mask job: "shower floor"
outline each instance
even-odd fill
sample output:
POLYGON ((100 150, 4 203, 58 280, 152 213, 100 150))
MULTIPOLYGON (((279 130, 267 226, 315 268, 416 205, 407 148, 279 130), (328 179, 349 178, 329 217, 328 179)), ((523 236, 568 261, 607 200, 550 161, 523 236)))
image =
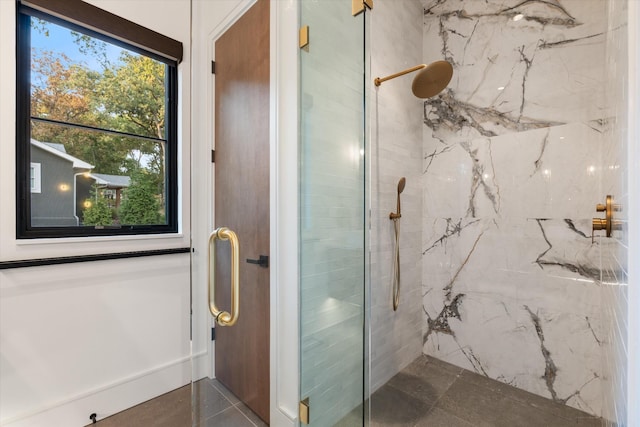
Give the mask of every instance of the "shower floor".
MULTIPOLYGON (((494 380, 428 356, 421 356, 374 393, 371 399, 371 426, 454 427, 488 426, 495 427, 550 427, 573 426, 595 427, 603 425, 601 418, 596 417, 584 412, 494 380)), ((339 423, 340 427, 354 427, 362 422, 356 419, 362 416, 353 414, 348 416, 339 423)))

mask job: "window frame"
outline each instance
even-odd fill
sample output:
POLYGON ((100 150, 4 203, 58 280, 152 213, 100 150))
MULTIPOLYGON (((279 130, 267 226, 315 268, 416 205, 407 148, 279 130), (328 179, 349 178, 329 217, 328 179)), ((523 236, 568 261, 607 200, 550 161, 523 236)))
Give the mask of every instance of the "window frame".
POLYGON ((179 233, 178 216, 179 193, 178 186, 178 83, 178 62, 174 60, 81 25, 30 7, 18 2, 16 12, 16 239, 23 239, 107 236, 165 234, 179 233), (166 224, 102 226, 45 226, 35 227, 31 225, 31 193, 30 176, 31 154, 31 113, 30 109, 31 97, 31 17, 39 18, 151 58, 165 64, 165 178, 165 212, 166 224))

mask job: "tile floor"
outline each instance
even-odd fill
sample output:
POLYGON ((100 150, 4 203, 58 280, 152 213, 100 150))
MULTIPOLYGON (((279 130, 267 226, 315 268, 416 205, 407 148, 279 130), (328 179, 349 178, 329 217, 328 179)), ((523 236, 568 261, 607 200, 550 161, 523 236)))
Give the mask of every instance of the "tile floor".
MULTIPOLYGON (((192 393, 191 386, 187 385, 114 415, 89 425, 90 427, 188 427, 192 425, 192 393)), ((266 427, 267 425, 220 383, 216 380, 204 379, 193 384, 194 389, 193 408, 194 418, 197 422, 197 427, 266 427)))
MULTIPOLYGON (((598 427, 603 425, 601 419, 565 405, 559 404, 545 398, 488 378, 428 356, 421 356, 374 393, 371 399, 371 420, 370 427, 386 426, 435 427, 560 427, 567 426, 598 427)), ((361 426, 362 414, 354 412, 341 421, 339 427, 352 427, 361 426)))
MULTIPOLYGON (((566 426, 599 427, 603 425, 601 419, 565 405, 559 404, 547 399, 427 356, 421 356, 374 393, 371 399, 371 427, 386 426, 430 427, 562 427, 566 426)), ((100 427, 187 427, 191 425, 191 386, 186 386, 90 425, 100 427)), ((204 379, 193 385, 196 396, 193 407, 199 427, 266 427, 265 423, 216 380, 204 379)), ((362 409, 358 408, 338 423, 338 427, 362 427, 362 409)))

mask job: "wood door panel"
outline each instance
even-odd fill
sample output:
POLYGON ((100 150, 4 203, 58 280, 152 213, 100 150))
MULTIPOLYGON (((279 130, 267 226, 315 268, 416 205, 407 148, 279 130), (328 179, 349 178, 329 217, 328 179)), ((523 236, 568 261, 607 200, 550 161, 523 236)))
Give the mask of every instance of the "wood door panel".
MULTIPOLYGON (((247 258, 258 259, 259 255, 269 255, 269 0, 259 0, 216 41, 215 106, 216 161, 215 166, 215 227, 225 226, 237 233, 240 246, 240 314, 237 324, 231 327, 216 327, 216 377, 265 421, 269 422, 269 269, 245 262, 247 258)), ((217 246, 216 281, 217 304, 225 311, 230 307, 229 273, 230 259, 228 242, 219 242, 217 246)))

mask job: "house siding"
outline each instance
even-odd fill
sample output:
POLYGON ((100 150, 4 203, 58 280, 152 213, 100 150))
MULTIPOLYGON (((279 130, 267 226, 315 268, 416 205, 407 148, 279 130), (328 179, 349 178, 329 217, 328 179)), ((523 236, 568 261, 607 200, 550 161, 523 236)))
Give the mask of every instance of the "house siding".
MULTIPOLYGON (((41 167, 41 193, 31 193, 31 226, 35 227, 52 226, 76 226, 76 219, 73 214, 74 171, 71 162, 47 152, 35 146, 31 146, 31 162, 40 163, 41 167)), ((77 201, 83 201, 87 196, 82 197, 79 191, 77 201)), ((77 176, 79 182, 83 177, 77 176)))

